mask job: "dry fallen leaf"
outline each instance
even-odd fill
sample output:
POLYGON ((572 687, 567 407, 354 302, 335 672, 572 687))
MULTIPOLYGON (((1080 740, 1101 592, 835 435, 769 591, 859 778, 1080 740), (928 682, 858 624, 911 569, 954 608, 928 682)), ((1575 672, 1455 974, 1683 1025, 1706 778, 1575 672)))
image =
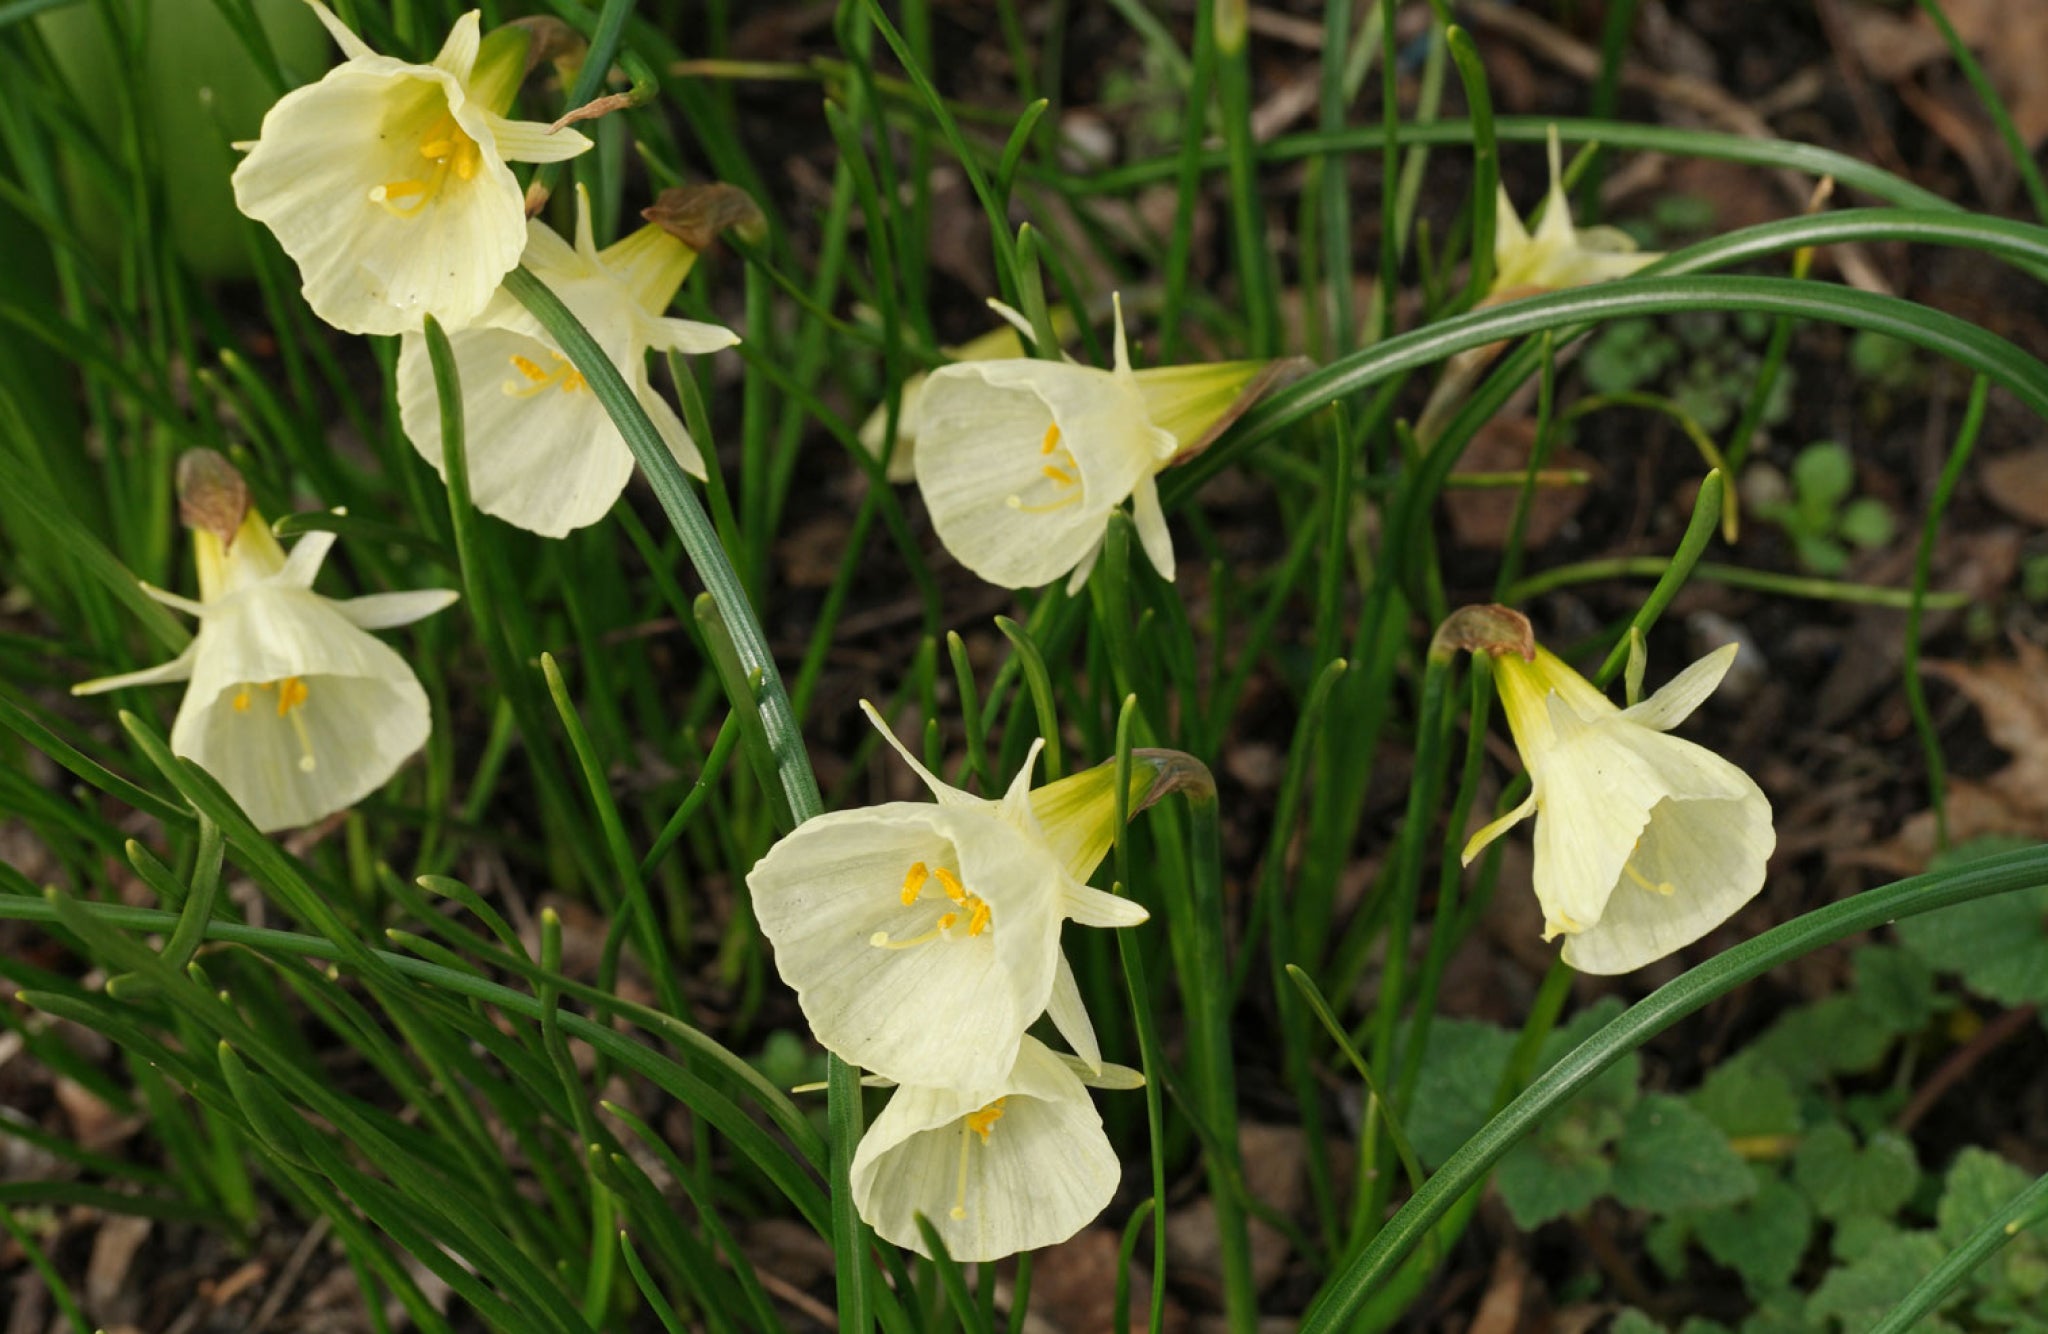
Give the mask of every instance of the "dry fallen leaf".
MULTIPOLYGON (((2024 143, 2037 150, 2048 137, 2048 6, 2027 0, 1942 0, 1942 8, 1961 40, 1981 58, 2024 143)), ((1897 84, 1928 65, 1949 60, 1947 44, 1924 13, 1901 17, 1868 3, 1844 6, 1845 28, 1860 60, 1874 76, 1897 84)))
POLYGON ((1985 496, 1991 504, 2014 518, 2048 528, 2048 445, 2034 447, 1986 457, 1981 464, 1985 496))
MULTIPOLYGON (((2016 657, 1975 664, 1947 661, 1924 662, 1926 672, 1954 686, 1977 707, 1989 739, 2012 757, 2007 765, 1982 781, 1951 780, 1947 796, 1948 833, 1951 844, 1990 834, 2009 834, 2048 840, 2048 650, 2024 641, 2015 641, 2016 657)), ((1845 863, 1871 866, 1904 875, 1922 871, 1935 850, 1933 813, 1929 811, 1911 817, 1891 840, 1841 857, 1845 863)))

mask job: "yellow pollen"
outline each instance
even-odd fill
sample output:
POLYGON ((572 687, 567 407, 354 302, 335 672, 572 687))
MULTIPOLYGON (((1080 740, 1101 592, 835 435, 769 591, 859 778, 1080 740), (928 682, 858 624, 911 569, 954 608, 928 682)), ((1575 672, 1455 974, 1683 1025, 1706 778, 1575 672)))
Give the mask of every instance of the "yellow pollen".
POLYGON ((1059 445, 1061 436, 1059 425, 1055 421, 1047 427, 1040 448, 1041 454, 1050 456, 1059 445))
POLYGON ((1064 469, 1056 466, 1048 465, 1042 468, 1042 474, 1050 480, 1061 486, 1070 486, 1075 485, 1078 479, 1064 469))
POLYGON ((946 913, 937 918, 936 929, 939 933, 949 932, 958 922, 958 913, 946 913))
POLYGON ((988 904, 974 895, 969 898, 972 905, 968 926, 968 936, 977 937, 983 933, 990 924, 992 912, 988 904))
POLYGON ((513 353, 509 359, 520 379, 507 379, 501 387, 506 396, 528 399, 554 386, 567 394, 587 389, 587 380, 569 361, 558 353, 549 352, 555 366, 550 370, 544 369, 529 357, 513 353))
POLYGON ((900 901, 905 906, 913 906, 919 897, 923 887, 930 877, 930 873, 925 863, 920 861, 912 864, 905 876, 900 895, 900 901))
POLYGON ((968 1128, 978 1135, 983 1145, 987 1145, 991 1132, 996 1124, 1004 1115, 1006 1098, 998 1098, 980 1110, 970 1114, 965 1118, 968 1128))
POLYGON ((309 695, 309 689, 300 677, 288 677, 278 683, 278 693, 277 716, 284 717, 306 702, 309 695))
POLYGON ((1668 881, 1652 883, 1633 867, 1633 863, 1625 863, 1624 874, 1639 887, 1652 892, 1667 896, 1675 893, 1675 885, 1668 881))
POLYGON ((939 867, 932 873, 938 879, 947 897, 956 904, 964 904, 969 896, 957 875, 944 867, 939 867))
POLYGON ((421 137, 418 147, 419 154, 430 166, 424 177, 408 177, 380 184, 369 191, 368 198, 394 216, 404 218, 416 217, 438 197, 450 176, 462 182, 473 180, 481 168, 481 153, 476 143, 458 124, 451 113, 444 113, 428 127, 421 137))

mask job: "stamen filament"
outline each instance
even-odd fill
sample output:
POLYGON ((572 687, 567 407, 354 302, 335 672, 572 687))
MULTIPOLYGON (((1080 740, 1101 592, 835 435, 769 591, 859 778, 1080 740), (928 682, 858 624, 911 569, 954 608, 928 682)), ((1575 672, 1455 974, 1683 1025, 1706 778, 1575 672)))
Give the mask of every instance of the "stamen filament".
POLYGON ((1054 512, 1072 504, 1080 503, 1081 497, 1080 491, 1071 491, 1060 499, 1045 505, 1026 505, 1019 495, 1013 494, 1007 497, 1005 502, 1009 508, 1025 514, 1042 514, 1054 512))
POLYGON ((1668 881, 1652 883, 1633 867, 1633 863, 1624 863, 1624 874, 1641 888, 1656 893, 1668 896, 1675 892, 1675 885, 1668 881))
POLYGON ((968 1170, 968 1158, 973 1130, 972 1118, 963 1118, 956 1179, 956 1200, 950 1212, 951 1218, 956 1221, 964 1220, 967 1215, 965 1205, 968 1170))

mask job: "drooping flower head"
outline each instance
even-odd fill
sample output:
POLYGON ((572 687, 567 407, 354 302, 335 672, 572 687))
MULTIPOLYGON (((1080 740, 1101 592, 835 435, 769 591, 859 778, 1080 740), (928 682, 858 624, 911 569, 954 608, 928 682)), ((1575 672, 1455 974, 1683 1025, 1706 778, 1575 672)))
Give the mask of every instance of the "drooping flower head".
POLYGON ((1532 644, 1529 656, 1503 651, 1493 658, 1494 680, 1533 789, 1526 802, 1472 836, 1463 852, 1466 863, 1516 822, 1535 814, 1534 884, 1545 918, 1545 940, 1564 935, 1563 959, 1582 972, 1609 974, 1631 971, 1690 944, 1724 921, 1760 890, 1775 842, 1769 801, 1744 771, 1697 744, 1667 734, 1710 696, 1736 655, 1733 644, 1701 658, 1648 699, 1623 710, 1552 653, 1532 644))
MULTIPOLYGON (((939 349, 949 363, 1024 359, 1028 354, 1029 325, 1015 311, 991 300, 990 304, 1004 320, 1004 324, 963 344, 939 349)), ((922 396, 930 372, 918 372, 905 379, 900 387, 896 443, 887 463, 886 478, 893 483, 915 481, 915 448, 922 421, 922 396)), ((871 454, 880 457, 887 433, 887 404, 878 405, 864 421, 858 434, 859 443, 871 454)), ((1054 335, 1063 340, 1070 338, 1076 326, 1073 316, 1062 306, 1049 311, 1054 335)))
MULTIPOLYGON (((501 291, 469 327, 448 334, 462 390, 470 488, 477 508, 524 529, 554 538, 602 519, 622 492, 634 468, 633 454, 605 409, 547 332, 515 297, 501 291)), ((522 263, 558 295, 606 352, 681 465, 701 479, 706 466, 681 421, 650 382, 646 356, 651 349, 701 355, 739 342, 727 328, 662 315, 695 262, 697 251, 663 226, 652 222, 600 251, 594 243, 588 196, 579 185, 574 246, 539 220, 529 221, 522 263)), ((401 340, 398 397, 403 427, 417 450, 438 471, 445 471, 438 396, 423 334, 414 332, 401 340)))
POLYGON ((909 753, 870 706, 869 717, 937 798, 936 803, 897 802, 814 817, 780 840, 747 876, 755 913, 818 1041, 845 1060, 903 1085, 978 1090, 996 1087, 1009 1076, 1026 1028, 1044 1012, 1089 1065, 1099 1064, 1093 1032, 1058 944, 1062 921, 1115 928, 1145 921, 1145 908, 1084 884, 1110 845, 1114 821, 1114 778, 1101 767, 1031 790, 1037 746, 1001 800, 981 799, 942 782, 909 753))
MULTIPOLYGON (((1026 1037, 1004 1077, 979 1089, 900 1087, 860 1141, 851 1164, 851 1187, 859 1214, 886 1240, 930 1255, 914 1219, 922 1212, 956 1261, 981 1262, 1065 1241, 1098 1216, 1114 1196, 1121 1170, 1080 1074, 1038 1041, 1026 1037)), ((1143 1083, 1137 1072, 1110 1065, 1088 1079, 1101 1086, 1127 1088, 1143 1083)))
POLYGON ((914 472, 940 540, 962 564, 992 583, 1014 588, 1039 586, 1068 574, 1070 592, 1084 584, 1102 545, 1110 513, 1128 501, 1145 554, 1163 578, 1174 577, 1173 545, 1155 487, 1159 471, 1202 450, 1270 384, 1280 364, 1252 361, 1132 370, 1120 302, 1116 301, 1113 368, 1107 370, 1042 359, 962 361, 933 371, 919 398, 914 472))
POLYGON ((1614 227, 1574 228, 1562 179, 1560 143, 1554 125, 1547 139, 1551 182, 1542 219, 1531 235, 1502 186, 1499 192, 1494 246, 1496 273, 1485 300, 1486 304, 1628 276, 1663 256, 1657 253, 1638 252, 1634 238, 1614 227))
POLYGON ((144 585, 151 598, 199 618, 199 632, 181 655, 157 668, 81 683, 72 692, 83 695, 143 684, 190 682, 171 732, 171 750, 211 773, 264 832, 307 824, 353 804, 383 784, 425 741, 431 728, 428 701, 410 667, 392 650, 365 631, 409 624, 449 605, 458 595, 448 590, 379 594, 338 601, 316 594, 311 588, 335 535, 308 533, 287 556, 248 500, 239 476, 218 454, 199 449, 180 461, 179 486, 183 511, 193 529, 200 597, 196 602, 144 585))
POLYGON ((347 58, 319 81, 288 93, 267 113, 258 138, 232 177, 238 207, 270 228, 300 269, 305 298, 317 316, 343 331, 386 335, 419 328, 427 313, 452 330, 473 320, 519 258, 526 236, 523 193, 506 162, 552 162, 581 154, 592 142, 574 130, 506 119, 521 71, 523 45, 479 66, 480 16, 474 11, 459 18, 433 62, 423 66, 376 54, 318 0, 308 0, 347 58))

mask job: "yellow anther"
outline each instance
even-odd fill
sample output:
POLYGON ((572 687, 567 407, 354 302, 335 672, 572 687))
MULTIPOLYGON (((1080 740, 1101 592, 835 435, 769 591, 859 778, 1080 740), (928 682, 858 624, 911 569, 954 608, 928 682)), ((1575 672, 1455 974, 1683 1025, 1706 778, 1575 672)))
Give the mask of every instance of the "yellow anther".
POLYGON ((245 685, 238 690, 232 701, 232 706, 238 713, 246 713, 250 707, 251 697, 249 687, 245 685))
POLYGON ((1040 451, 1042 455, 1051 455, 1059 445, 1061 436, 1059 425, 1055 422, 1047 427, 1041 444, 1040 451))
POLYGON ((425 129, 418 146, 419 155, 432 164, 432 170, 423 178, 405 178, 378 185, 369 191, 368 198, 394 216, 408 218, 417 216, 438 196, 451 172, 458 180, 469 181, 475 177, 481 167, 481 153, 476 143, 460 126, 451 114, 445 113, 425 129))
POLYGON ((1065 469, 1052 465, 1047 465, 1042 468, 1043 475, 1056 484, 1062 486, 1072 486, 1079 480, 1065 469))
POLYGON ((967 930, 970 937, 979 937, 987 928, 991 922, 992 911, 987 903, 977 897, 970 896, 972 907, 967 930))
POLYGON ((277 716, 283 717, 306 702, 309 695, 309 689, 300 677, 288 677, 279 682, 279 697, 277 707, 277 716))
POLYGON ((945 913, 936 921, 936 932, 943 933, 951 930, 958 923, 958 913, 945 913))
POLYGON ((939 881, 947 897, 956 904, 965 904, 968 895, 963 884, 955 873, 943 867, 934 869, 933 874, 939 881))
POLYGON ((1006 1098, 998 1098, 965 1118, 968 1128, 978 1136, 985 1146, 989 1141, 990 1135, 995 1125, 1004 1115, 1006 1098))
POLYGON ((900 901, 905 906, 912 906, 919 897, 922 889, 930 877, 930 873, 925 863, 920 861, 912 864, 904 878, 900 894, 900 901))
POLYGON ((528 357, 513 353, 509 359, 518 375, 526 382, 508 378, 501 387, 507 396, 527 398, 538 394, 553 386, 566 393, 587 389, 587 382, 569 361, 558 353, 550 353, 555 363, 552 370, 545 369, 528 357))

